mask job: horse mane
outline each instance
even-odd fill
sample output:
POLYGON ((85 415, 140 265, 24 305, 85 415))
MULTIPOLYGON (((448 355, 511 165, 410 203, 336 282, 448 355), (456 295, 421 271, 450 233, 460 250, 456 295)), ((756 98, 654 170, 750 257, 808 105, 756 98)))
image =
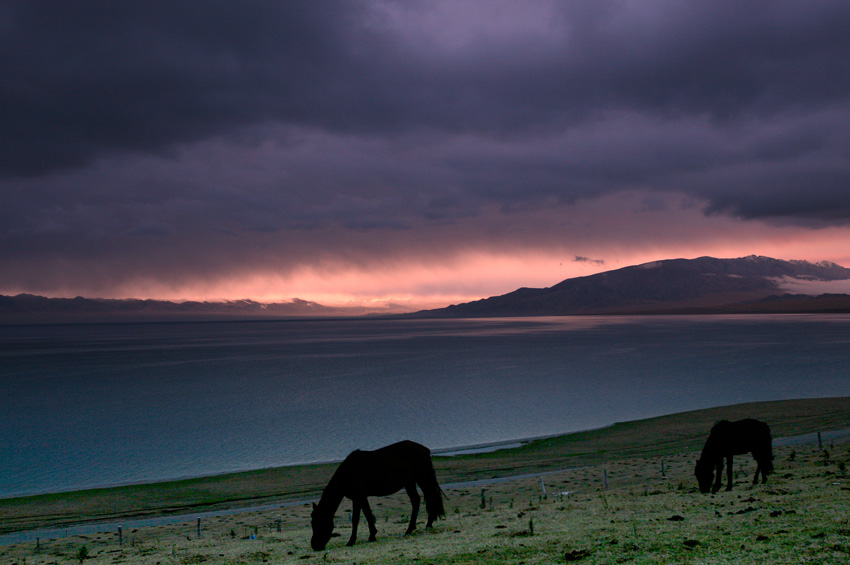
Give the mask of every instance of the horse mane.
POLYGON ((715 422, 711 429, 708 437, 703 447, 700 457, 701 459, 712 460, 720 456, 721 445, 723 441, 722 435, 725 428, 732 423, 728 420, 723 419, 715 422))
POLYGON ((720 430, 721 428, 726 426, 730 424, 731 423, 729 420, 725 419, 720 419, 722 420, 717 420, 712 426, 710 434, 720 430))
POLYGON ((328 512, 332 515, 335 514, 344 497, 343 491, 346 478, 350 472, 350 459, 360 453, 360 450, 355 450, 347 456, 334 472, 331 478, 323 491, 317 506, 324 512, 328 512))

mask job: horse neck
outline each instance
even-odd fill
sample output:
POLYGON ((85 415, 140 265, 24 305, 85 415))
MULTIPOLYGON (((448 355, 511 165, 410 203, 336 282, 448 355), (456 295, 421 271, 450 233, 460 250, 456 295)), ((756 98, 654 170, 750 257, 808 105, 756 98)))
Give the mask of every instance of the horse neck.
POLYGON ((701 459, 712 461, 723 457, 723 452, 722 443, 720 439, 713 435, 710 435, 704 446, 700 456, 701 459))
POLYGON ((330 514, 334 514, 341 503, 344 496, 343 494, 342 485, 335 474, 324 490, 317 506, 324 512, 329 512, 330 514))

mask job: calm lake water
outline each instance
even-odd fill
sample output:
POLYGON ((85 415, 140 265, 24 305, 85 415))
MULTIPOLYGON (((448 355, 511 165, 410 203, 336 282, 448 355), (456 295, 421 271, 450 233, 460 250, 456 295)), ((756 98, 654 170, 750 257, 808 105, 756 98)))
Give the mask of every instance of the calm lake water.
POLYGON ((0 326, 0 497, 193 476, 338 459, 357 448, 372 449, 407 437, 438 449, 569 432, 675 412, 750 401, 850 395, 850 315, 793 315, 785 316, 603 317, 524 318, 481 320, 343 320, 0 326))

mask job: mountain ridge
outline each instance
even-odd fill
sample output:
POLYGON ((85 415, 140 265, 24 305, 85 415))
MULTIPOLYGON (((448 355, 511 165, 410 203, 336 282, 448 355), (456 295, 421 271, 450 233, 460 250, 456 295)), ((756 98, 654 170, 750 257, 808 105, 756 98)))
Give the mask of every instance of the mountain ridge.
MULTIPOLYGON (((850 280, 850 270, 832 262, 788 261, 753 255, 735 259, 719 259, 711 257, 660 260, 581 277, 571 278, 542 289, 520 288, 506 294, 442 308, 414 313, 412 317, 490 317, 513 316, 688 313, 726 313, 801 311, 811 308, 816 311, 826 307, 826 301, 815 301, 810 294, 784 292, 782 285, 792 281, 799 284, 850 280), (765 305, 759 302, 785 294, 793 297, 782 300, 769 300, 765 305)), ((850 296, 835 293, 830 303, 830 311, 850 311, 850 296)))
POLYGON ((506 294, 436 309, 400 313, 400 306, 379 310, 360 307, 332 307, 296 298, 287 302, 263 303, 248 299, 216 302, 174 302, 150 299, 50 298, 29 294, 10 296, 0 295, 0 323, 57 323, 131 321, 200 321, 254 319, 344 317, 373 315, 412 318, 489 317, 622 314, 656 314, 835 313, 850 313, 850 294, 832 291, 800 293, 807 286, 844 281, 850 293, 850 269, 831 262, 786 261, 762 256, 752 255, 735 259, 719 259, 711 257, 660 260, 565 280, 545 288, 519 288, 506 294))

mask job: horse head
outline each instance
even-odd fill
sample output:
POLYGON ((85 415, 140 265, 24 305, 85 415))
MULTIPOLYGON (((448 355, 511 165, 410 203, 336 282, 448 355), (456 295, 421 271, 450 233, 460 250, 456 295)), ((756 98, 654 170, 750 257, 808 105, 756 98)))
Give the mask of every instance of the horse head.
POLYGON ((706 493, 710 492, 714 476, 713 465, 710 463, 699 458, 696 463, 695 474, 699 484, 700 493, 706 493))
POLYGON ((322 510, 319 506, 314 503, 311 515, 311 521, 313 534, 311 540, 311 546, 313 550, 320 551, 324 549, 332 535, 334 527, 333 514, 322 510))

